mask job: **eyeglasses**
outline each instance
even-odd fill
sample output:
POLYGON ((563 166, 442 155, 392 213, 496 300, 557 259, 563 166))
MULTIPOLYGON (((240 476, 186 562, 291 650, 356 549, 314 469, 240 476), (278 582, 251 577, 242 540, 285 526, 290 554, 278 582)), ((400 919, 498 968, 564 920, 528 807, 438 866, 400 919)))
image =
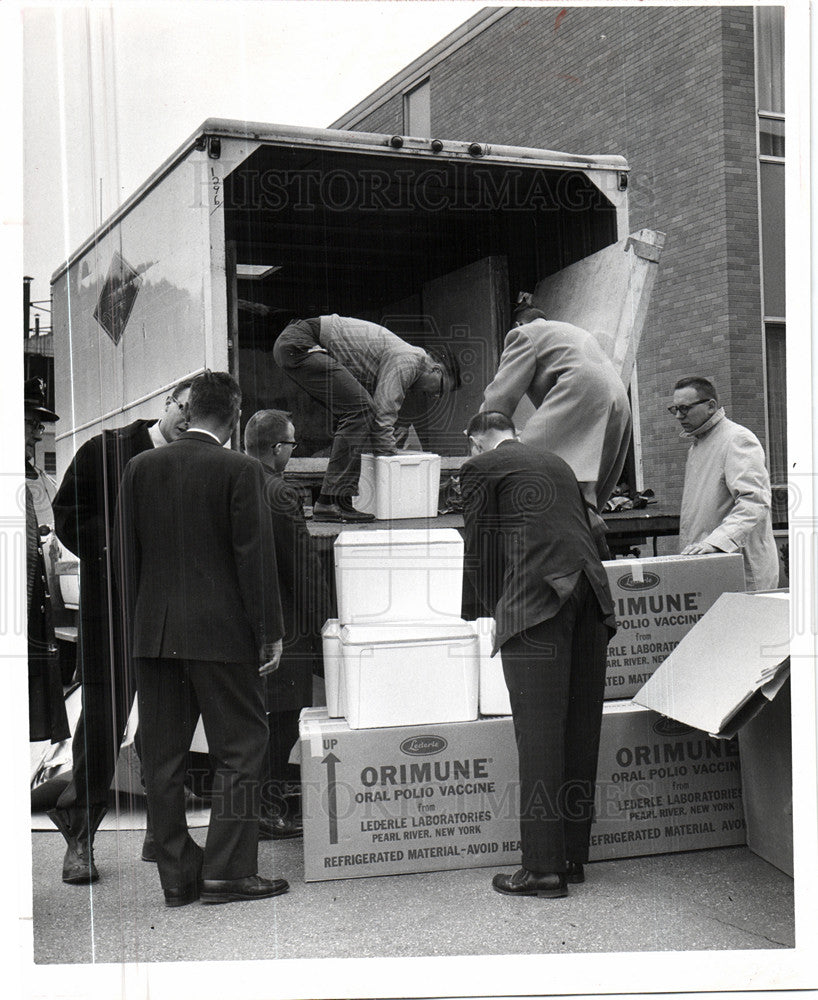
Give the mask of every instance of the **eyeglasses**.
POLYGON ((43 431, 45 428, 45 424, 37 418, 31 417, 25 417, 25 424, 31 427, 33 431, 43 431))
POLYGON ((275 443, 274 447, 281 444, 285 445, 289 445, 294 451, 298 445, 298 441, 282 440, 284 441, 279 441, 275 443))
POLYGON ((678 414, 685 417, 692 408, 700 403, 709 402, 709 399, 701 399, 693 402, 693 403, 686 405, 670 405, 667 409, 670 414, 674 416, 678 414))

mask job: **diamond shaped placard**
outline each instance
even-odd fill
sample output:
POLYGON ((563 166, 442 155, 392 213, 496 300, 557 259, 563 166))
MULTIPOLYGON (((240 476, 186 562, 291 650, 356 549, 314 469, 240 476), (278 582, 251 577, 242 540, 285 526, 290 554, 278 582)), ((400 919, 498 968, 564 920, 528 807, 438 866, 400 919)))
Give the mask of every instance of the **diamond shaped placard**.
POLYGON ((139 274, 118 252, 114 252, 109 270, 101 291, 93 316, 115 345, 119 344, 143 280, 139 274))

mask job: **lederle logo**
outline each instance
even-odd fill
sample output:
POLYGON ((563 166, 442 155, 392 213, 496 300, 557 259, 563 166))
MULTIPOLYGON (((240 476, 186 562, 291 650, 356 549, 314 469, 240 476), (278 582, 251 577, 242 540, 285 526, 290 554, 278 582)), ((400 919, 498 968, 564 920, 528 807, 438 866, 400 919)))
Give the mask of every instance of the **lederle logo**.
POLYGON ((666 717, 662 717, 653 724, 653 731, 662 736, 680 736, 694 731, 693 727, 687 725, 676 720, 666 717))
POLYGON ((635 580, 631 572, 617 579, 618 586, 625 590, 635 591, 649 589, 653 588, 660 582, 660 578, 657 574, 649 572, 643 572, 643 580, 635 580))
POLYGON ((400 750, 406 754, 416 756, 431 755, 436 754, 444 750, 448 744, 446 739, 435 735, 417 736, 406 739, 400 745, 400 750))

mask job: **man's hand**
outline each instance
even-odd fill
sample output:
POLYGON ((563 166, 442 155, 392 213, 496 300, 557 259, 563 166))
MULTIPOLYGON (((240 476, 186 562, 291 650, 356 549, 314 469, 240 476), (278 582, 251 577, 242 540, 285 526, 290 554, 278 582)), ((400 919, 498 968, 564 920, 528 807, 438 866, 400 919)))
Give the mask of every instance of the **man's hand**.
POLYGON ((280 639, 275 642, 266 644, 261 647, 259 673, 262 677, 273 673, 278 669, 283 649, 283 641, 280 639))
POLYGON ((715 553, 721 551, 714 546, 704 542, 700 542, 696 543, 693 543, 685 547, 682 551, 681 555, 699 555, 715 553))

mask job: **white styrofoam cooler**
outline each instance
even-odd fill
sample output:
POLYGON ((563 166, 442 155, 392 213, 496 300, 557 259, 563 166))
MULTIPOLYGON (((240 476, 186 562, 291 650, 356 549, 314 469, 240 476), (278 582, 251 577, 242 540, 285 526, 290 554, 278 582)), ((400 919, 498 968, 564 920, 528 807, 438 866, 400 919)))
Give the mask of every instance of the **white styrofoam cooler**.
POLYGON ((321 630, 325 688, 328 716, 332 718, 344 718, 344 700, 342 662, 341 629, 338 619, 328 619, 321 630))
POLYGON ((493 618, 479 618, 471 623, 478 638, 479 660, 479 710, 481 715, 489 716, 512 715, 510 701, 503 670, 501 652, 492 657, 492 652, 495 623, 493 618))
POLYGON ((402 452, 395 455, 362 455, 357 506, 362 511, 374 514, 378 520, 409 518, 428 518, 437 516, 441 468, 440 455, 420 452, 402 452))
POLYGON ((346 717, 350 729, 355 729, 471 721, 478 717, 478 638, 471 624, 460 620, 456 622, 423 622, 382 625, 346 625, 341 630, 342 666, 346 717))
POLYGON ((338 616, 342 625, 370 623, 423 622, 454 619, 460 622, 463 566, 463 541, 457 529, 408 529, 343 531, 337 536, 334 547, 338 616))

